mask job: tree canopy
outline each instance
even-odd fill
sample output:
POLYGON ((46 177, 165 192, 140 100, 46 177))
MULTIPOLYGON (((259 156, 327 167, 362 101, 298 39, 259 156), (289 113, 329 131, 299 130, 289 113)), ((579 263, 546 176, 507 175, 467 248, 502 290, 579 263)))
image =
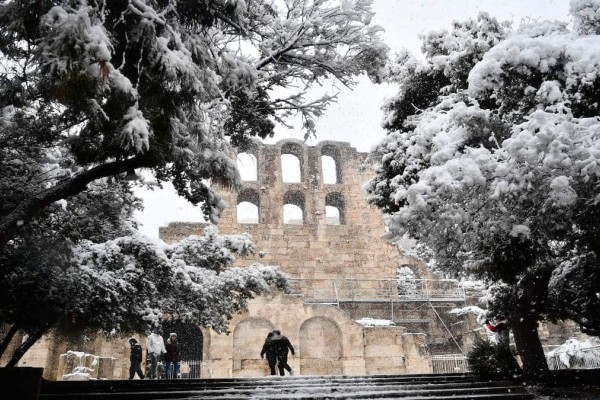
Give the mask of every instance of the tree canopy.
POLYGON ((18 200, 10 199, 2 213, 0 224, 0 246, 4 244, 40 210, 56 201, 84 191, 89 183, 102 177, 122 175, 137 168, 151 168, 158 180, 172 182, 179 194, 195 204, 200 203, 211 221, 216 222, 224 204, 209 182, 230 185, 238 184, 239 177, 231 157, 230 144, 241 145, 251 136, 265 137, 272 134, 274 123, 283 122, 294 113, 302 115, 308 135, 314 130, 314 120, 334 98, 328 94, 317 100, 305 100, 306 89, 330 77, 345 85, 351 85, 355 76, 365 73, 377 81, 388 49, 379 39, 379 28, 371 25, 371 0, 283 0, 279 1, 251 0, 136 0, 128 2, 112 0, 62 1, 12 0, 0 2, 0 50, 2 57, 0 92, 2 165, 18 163, 21 147, 28 146, 38 168, 29 165, 30 176, 20 183, 18 200))
POLYGON ((275 123, 284 123, 296 113, 302 116, 307 136, 314 133, 314 121, 336 97, 328 94, 316 100, 305 99, 306 90, 328 78, 349 86, 357 75, 366 74, 378 82, 388 49, 379 39, 380 28, 371 25, 371 0, 207 0, 199 1, 177 0, 0 0, 0 177, 0 320, 13 326, 0 346, 1 353, 17 330, 28 332, 30 338, 17 349, 12 364, 43 334, 53 329, 61 332, 90 329, 113 333, 141 332, 167 314, 224 332, 229 317, 245 308, 247 300, 272 288, 286 289, 284 275, 275 268, 258 264, 243 268, 233 268, 234 255, 255 251, 247 236, 221 236, 214 229, 170 247, 137 234, 130 212, 139 206, 126 183, 126 175, 142 167, 151 171, 159 182, 171 181, 179 194, 194 204, 201 204, 207 217, 216 224, 224 205, 215 188, 240 183, 231 146, 243 146, 249 138, 272 136, 275 123))
POLYGON ((547 368, 536 330, 537 320, 569 318, 579 323, 583 331, 595 335, 600 333, 597 310, 600 305, 600 270, 598 266, 598 203, 600 171, 600 119, 597 114, 600 95, 600 19, 600 1, 571 1, 571 12, 575 21, 571 31, 566 23, 541 21, 526 22, 516 31, 484 14, 473 20, 455 24, 451 33, 434 33, 424 36, 425 63, 403 53, 390 71, 391 80, 402 84, 398 95, 387 103, 385 126, 390 132, 371 154, 376 163, 376 176, 367 186, 370 202, 382 208, 387 214, 387 225, 396 235, 409 234, 430 248, 440 269, 460 275, 475 275, 497 286, 495 307, 510 317, 518 349, 523 358, 526 377, 535 380, 537 372, 547 368))

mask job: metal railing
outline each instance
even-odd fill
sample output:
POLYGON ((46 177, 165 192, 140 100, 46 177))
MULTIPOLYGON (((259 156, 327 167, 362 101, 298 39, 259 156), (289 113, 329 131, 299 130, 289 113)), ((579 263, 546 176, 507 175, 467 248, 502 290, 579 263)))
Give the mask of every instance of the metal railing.
POLYGON ((560 352, 556 352, 551 355, 546 355, 549 369, 553 370, 568 369, 600 369, 600 346, 594 346, 589 348, 579 349, 573 354, 571 355, 566 354, 566 351, 560 352))
POLYGON ((444 354, 442 355, 432 355, 432 365, 433 373, 439 374, 446 373, 464 373, 470 371, 467 358, 464 354, 444 354))
POLYGON ((343 302, 389 302, 412 301, 465 301, 465 291, 458 281, 447 279, 437 280, 415 279, 387 280, 341 279, 290 279, 291 294, 303 296, 305 302, 336 304, 343 302))
MULTIPOLYGON (((179 366, 178 379, 199 379, 201 376, 201 360, 183 360, 179 362, 179 366)), ((170 370, 170 376, 165 376, 165 366, 163 362, 159 362, 157 367, 158 379, 172 379, 173 371, 172 367, 170 370)), ((149 370, 149 360, 146 367, 147 374, 149 370)))

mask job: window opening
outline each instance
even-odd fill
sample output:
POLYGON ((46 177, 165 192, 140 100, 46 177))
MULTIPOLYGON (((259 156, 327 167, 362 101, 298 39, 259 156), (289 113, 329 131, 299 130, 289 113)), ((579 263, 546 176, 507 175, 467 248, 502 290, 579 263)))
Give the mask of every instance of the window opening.
POLYGON ((340 225, 340 213, 338 208, 336 207, 330 206, 326 206, 326 214, 325 212, 326 220, 326 224, 329 225, 340 225))
POLYGON ((321 155, 322 166, 323 182, 325 184, 338 184, 337 177, 337 166, 335 161, 332 156, 321 155))
POLYGON ((283 206, 284 218, 284 224, 301 225, 304 223, 303 218, 303 210, 299 206, 292 204, 286 204, 283 206))
POLYGON ((282 154, 281 156, 282 178, 283 182, 290 183, 296 183, 301 182, 301 176, 300 161, 298 157, 294 155, 290 154, 282 154))
POLYGON ((259 224, 259 208, 254 204, 246 201, 242 201, 237 206, 237 222, 241 224, 259 224))
POLYGON ((258 169, 256 156, 252 154, 246 153, 237 153, 237 167, 241 177, 242 181, 257 181, 258 177, 258 169))

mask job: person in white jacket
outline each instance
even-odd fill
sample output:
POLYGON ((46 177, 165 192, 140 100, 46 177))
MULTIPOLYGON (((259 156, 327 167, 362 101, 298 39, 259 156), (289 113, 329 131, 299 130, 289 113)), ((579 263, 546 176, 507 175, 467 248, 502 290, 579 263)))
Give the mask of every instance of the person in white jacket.
POLYGON ((151 364, 149 373, 147 373, 148 379, 157 379, 157 371, 159 358, 161 355, 166 353, 166 351, 163 337, 160 334, 160 328, 153 328, 151 334, 147 338, 147 343, 146 345, 151 364))

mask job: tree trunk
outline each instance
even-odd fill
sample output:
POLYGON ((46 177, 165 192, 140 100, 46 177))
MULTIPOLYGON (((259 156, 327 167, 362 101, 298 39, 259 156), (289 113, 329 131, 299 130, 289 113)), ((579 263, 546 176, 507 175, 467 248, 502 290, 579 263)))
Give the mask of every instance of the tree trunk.
POLYGON ((523 375, 524 381, 531 384, 545 381, 549 370, 543 349, 539 337, 537 329, 537 317, 530 314, 526 314, 519 317, 514 318, 515 322, 511 322, 511 326, 513 331, 516 346, 522 362, 523 375))
POLYGON ((548 286, 552 269, 548 267, 538 267, 526 274, 514 287, 513 291, 516 304, 509 318, 509 322, 514 334, 515 343, 523 364, 523 374, 525 382, 530 384, 541 383, 547 379, 549 370, 537 330, 539 317, 547 299, 548 286))
POLYGON ((15 367, 16 365, 27 351, 42 337, 46 330, 38 330, 33 334, 29 335, 26 341, 19 345, 13 354, 11 360, 7 363, 6 367, 8 368, 15 367))
POLYGON ((0 344, 0 358, 3 355, 10 343, 15 334, 17 333, 19 329, 16 325, 12 325, 9 330, 4 337, 1 343, 0 344))

